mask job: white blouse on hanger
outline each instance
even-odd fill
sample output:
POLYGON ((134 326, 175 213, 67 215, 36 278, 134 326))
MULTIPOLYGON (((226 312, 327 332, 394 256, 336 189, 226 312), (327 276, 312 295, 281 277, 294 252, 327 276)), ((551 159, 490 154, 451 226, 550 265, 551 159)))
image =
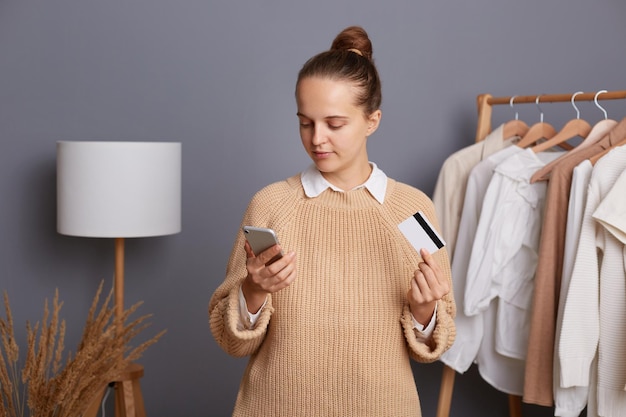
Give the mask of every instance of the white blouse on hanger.
MULTIPOLYGON (((464 313, 469 316, 497 311, 492 324, 486 323, 484 343, 493 344, 494 353, 522 362, 526 355, 534 279, 546 186, 544 182, 530 184, 530 177, 541 167, 560 156, 564 152, 543 152, 536 154, 529 148, 512 155, 497 166, 484 197, 481 213, 473 244, 468 268, 464 304, 464 313), (488 336, 488 329, 494 334, 488 336)), ((478 360, 479 371, 485 380, 501 391, 521 396, 523 392, 523 365, 518 374, 503 375, 493 364, 494 356, 479 355, 478 360)))

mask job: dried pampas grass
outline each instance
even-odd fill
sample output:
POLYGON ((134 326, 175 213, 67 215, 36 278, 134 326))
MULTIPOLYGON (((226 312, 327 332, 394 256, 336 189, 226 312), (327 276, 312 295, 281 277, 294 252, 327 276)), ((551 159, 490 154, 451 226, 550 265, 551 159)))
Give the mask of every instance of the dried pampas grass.
POLYGON ((32 326, 27 322, 27 349, 23 367, 19 370, 19 349, 14 336, 14 325, 8 297, 4 292, 5 319, 0 318, 0 417, 23 417, 27 415, 41 417, 80 417, 108 384, 113 381, 152 344, 156 343, 166 331, 161 331, 157 335, 133 348, 129 343, 150 324, 145 323, 151 315, 144 315, 132 321, 128 320, 141 304, 136 304, 124 311, 121 323, 116 319, 112 302, 112 289, 99 307, 103 284, 101 282, 90 308, 81 339, 74 355, 70 352, 64 360, 64 341, 67 323, 59 318, 62 305, 56 290, 50 313, 47 299, 44 303, 43 320, 32 326))

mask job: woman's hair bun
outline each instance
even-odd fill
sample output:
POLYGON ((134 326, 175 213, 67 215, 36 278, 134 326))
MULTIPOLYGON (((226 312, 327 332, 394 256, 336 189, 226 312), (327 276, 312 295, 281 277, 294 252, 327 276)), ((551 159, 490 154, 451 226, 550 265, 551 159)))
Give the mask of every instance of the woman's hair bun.
POLYGON ((332 43, 330 50, 319 53, 308 60, 299 71, 296 86, 296 95, 301 81, 306 78, 311 77, 347 82, 355 87, 354 100, 355 104, 363 108, 364 114, 369 115, 380 108, 382 98, 380 78, 373 60, 372 44, 365 30, 358 26, 350 26, 341 31, 336 37, 332 43))
POLYGON ((331 46, 330 50, 338 50, 351 51, 367 58, 371 61, 373 61, 373 55, 372 44, 366 31, 361 26, 350 26, 341 31, 334 39, 331 46))

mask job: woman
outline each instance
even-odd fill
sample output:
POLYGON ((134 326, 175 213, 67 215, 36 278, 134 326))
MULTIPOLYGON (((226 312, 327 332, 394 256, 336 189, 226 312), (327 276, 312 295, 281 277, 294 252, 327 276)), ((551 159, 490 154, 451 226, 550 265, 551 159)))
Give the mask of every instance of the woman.
POLYGON ((359 27, 348 27, 337 36, 329 51, 314 56, 301 68, 295 89, 302 144, 314 163, 302 173, 263 188, 252 199, 243 218, 242 225, 274 228, 281 243, 255 256, 242 233, 238 235, 226 270, 226 279, 214 293, 209 306, 211 331, 219 345, 232 356, 251 356, 237 398, 233 416, 421 416, 421 410, 409 358, 422 362, 434 362, 453 343, 455 306, 452 298, 449 261, 444 247, 432 254, 414 249, 397 226, 420 210, 436 225, 433 203, 423 192, 387 177, 367 156, 367 138, 377 130, 381 119, 381 84, 372 59, 372 47, 366 31, 359 27), (288 250, 282 258, 266 266, 267 262, 282 250, 288 250))

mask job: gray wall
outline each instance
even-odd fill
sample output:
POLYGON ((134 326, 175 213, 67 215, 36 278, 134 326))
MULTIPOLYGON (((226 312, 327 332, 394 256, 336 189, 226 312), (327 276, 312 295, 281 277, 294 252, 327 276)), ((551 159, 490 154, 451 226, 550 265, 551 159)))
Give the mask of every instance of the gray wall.
MULTIPOLYGON (((207 319, 207 299, 222 280, 227 258, 247 201, 259 187, 298 172, 309 162, 299 142, 293 92, 296 73, 307 57, 328 48, 334 35, 348 24, 364 25, 373 40, 375 57, 383 80, 383 122, 370 142, 369 155, 388 175, 431 193, 441 164, 449 154, 473 142, 476 125, 476 95, 487 92, 496 96, 624 89, 626 25, 624 0, 426 1, 323 0, 304 2, 281 0, 236 0, 228 2, 188 0, 0 0, 0 271, 0 288, 8 291, 18 326, 41 318, 43 300, 59 288, 69 329, 66 345, 72 350, 82 330, 85 315, 100 279, 110 284, 113 272, 113 241, 67 237, 55 233, 55 141, 60 140, 172 140, 183 142, 183 232, 174 236, 128 240, 126 251, 126 302, 145 301, 140 312, 154 314, 147 336, 165 327, 169 333, 140 360, 147 370, 142 385, 149 416, 228 416, 246 360, 227 357, 211 339, 207 319)), ((489 387, 473 369, 456 379, 452 416, 501 416, 507 413, 507 396, 489 387)), ((435 415, 441 372, 440 363, 414 366, 426 417, 435 415)), ((567 103, 542 105, 546 120, 559 127, 575 113, 567 103)), ((614 119, 626 116, 626 101, 602 101, 614 119)), ((518 105, 521 118, 532 124, 539 120, 535 104, 518 105)), ((581 116, 594 123, 603 116, 591 103, 580 103, 581 116)), ((514 113, 505 105, 494 110, 494 124, 509 120, 514 113)), ((549 408, 524 405, 526 415, 551 416, 549 408)))

